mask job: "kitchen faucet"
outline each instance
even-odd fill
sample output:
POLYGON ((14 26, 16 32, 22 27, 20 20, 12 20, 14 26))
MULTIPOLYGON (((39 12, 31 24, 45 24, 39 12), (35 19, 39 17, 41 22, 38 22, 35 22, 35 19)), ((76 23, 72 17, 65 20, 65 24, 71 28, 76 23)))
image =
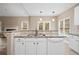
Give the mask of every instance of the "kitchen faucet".
POLYGON ((39 34, 37 29, 35 29, 35 30, 35 36, 36 36, 40 35, 45 36, 45 34, 40 33, 39 34))
POLYGON ((35 36, 38 36, 38 31, 39 30, 35 29, 35 36))

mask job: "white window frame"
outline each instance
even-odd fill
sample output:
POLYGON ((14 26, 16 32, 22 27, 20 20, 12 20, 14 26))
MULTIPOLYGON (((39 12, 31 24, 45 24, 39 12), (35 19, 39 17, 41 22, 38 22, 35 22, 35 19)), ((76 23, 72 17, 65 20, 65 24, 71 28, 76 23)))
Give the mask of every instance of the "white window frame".
MULTIPOLYGON (((70 17, 65 17, 67 18, 60 19, 58 22, 58 31, 59 35, 66 35, 65 32, 65 28, 64 30, 65 26, 65 20, 68 19, 69 19, 69 23, 70 21, 70 17), (60 21, 63 21, 63 33, 59 32, 61 31, 60 28, 60 21)), ((70 28, 69 31, 70 33, 70 28)))
POLYGON ((38 21, 37 24, 37 30, 39 30, 39 24, 42 23, 43 23, 43 31, 45 31, 45 23, 49 23, 49 30, 51 30, 51 22, 49 21, 38 21))
POLYGON ((21 24, 21 30, 28 30, 29 28, 29 23, 25 21, 22 21, 21 24), (23 23, 26 23, 27 25, 27 29, 23 29, 23 23))

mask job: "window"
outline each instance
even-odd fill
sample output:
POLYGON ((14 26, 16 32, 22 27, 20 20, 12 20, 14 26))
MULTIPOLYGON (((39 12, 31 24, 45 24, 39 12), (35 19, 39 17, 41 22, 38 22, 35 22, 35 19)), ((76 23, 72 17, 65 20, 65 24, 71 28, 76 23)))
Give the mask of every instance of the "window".
POLYGON ((39 23, 39 30, 43 30, 43 23, 39 23))
POLYGON ((38 24, 37 29, 39 30, 43 30, 41 31, 45 30, 44 31, 50 30, 50 21, 39 21, 38 24))
POLYGON ((28 22, 23 21, 22 23, 21 21, 21 30, 27 30, 28 28, 28 22))
POLYGON ((62 35, 68 35, 70 30, 70 18, 69 17, 59 20, 59 25, 58 23, 59 29, 59 34, 62 35))
POLYGON ((49 30, 49 23, 45 23, 45 30, 49 30))

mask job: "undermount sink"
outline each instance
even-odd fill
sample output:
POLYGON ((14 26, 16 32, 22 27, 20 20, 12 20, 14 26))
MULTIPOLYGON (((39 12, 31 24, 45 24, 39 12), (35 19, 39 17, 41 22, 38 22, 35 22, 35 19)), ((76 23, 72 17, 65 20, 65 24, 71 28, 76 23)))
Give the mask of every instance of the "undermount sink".
POLYGON ((46 35, 44 34, 37 34, 39 35, 31 34, 26 35, 29 37, 44 37, 46 35))

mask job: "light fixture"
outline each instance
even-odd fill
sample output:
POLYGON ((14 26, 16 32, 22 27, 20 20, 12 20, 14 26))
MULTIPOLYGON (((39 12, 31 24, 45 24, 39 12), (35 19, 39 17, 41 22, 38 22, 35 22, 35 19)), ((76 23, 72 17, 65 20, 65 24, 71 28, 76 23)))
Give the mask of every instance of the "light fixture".
POLYGON ((55 12, 56 11, 52 11, 53 15, 55 12))
MULTIPOLYGON (((40 15, 40 21, 42 21, 42 17, 40 15)), ((40 13, 41 15, 43 12, 43 10, 41 10, 40 13)))
POLYGON ((40 21, 42 21, 42 18, 40 18, 40 21))
POLYGON ((40 13, 43 13, 43 10, 41 10, 40 13))
POLYGON ((55 11, 52 11, 53 16, 52 21, 54 22, 55 21, 54 16, 55 11))
POLYGON ((54 22, 55 20, 53 17, 52 21, 54 22))

